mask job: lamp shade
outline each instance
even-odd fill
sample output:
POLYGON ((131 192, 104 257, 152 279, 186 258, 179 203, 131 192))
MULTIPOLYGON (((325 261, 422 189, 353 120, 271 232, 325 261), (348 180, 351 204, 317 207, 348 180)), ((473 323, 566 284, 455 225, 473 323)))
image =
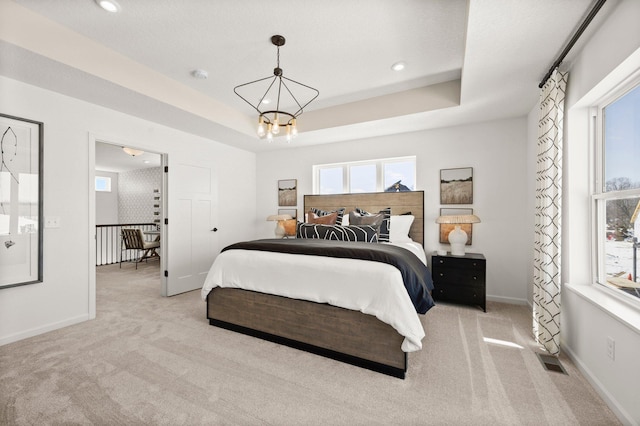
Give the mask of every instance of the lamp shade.
POLYGON ((292 219, 292 216, 287 214, 283 214, 281 215, 269 215, 266 220, 269 221, 276 221, 287 220, 292 219))
POLYGON ((448 224, 459 224, 476 223, 480 223, 481 221, 478 216, 472 214, 470 215, 446 215, 440 216, 436 219, 436 223, 441 224, 441 223, 448 224))
POLYGON ((460 224, 466 224, 481 223, 480 218, 472 214, 470 215, 444 215, 440 216, 436 219, 436 223, 441 224, 454 224, 455 226, 453 230, 448 235, 448 240, 451 246, 451 254, 454 256, 465 256, 465 246, 468 239, 467 233, 461 229, 460 224))

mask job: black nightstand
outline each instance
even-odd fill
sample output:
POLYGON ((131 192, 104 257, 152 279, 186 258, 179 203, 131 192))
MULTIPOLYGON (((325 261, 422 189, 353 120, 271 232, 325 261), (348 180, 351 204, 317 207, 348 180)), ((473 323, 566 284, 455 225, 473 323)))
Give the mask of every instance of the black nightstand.
POLYGON ((434 289, 432 295, 435 301, 445 301, 476 306, 480 306, 486 313, 486 262, 485 258, 482 254, 472 253, 467 253, 463 256, 453 256, 448 253, 447 255, 432 255, 432 274, 434 285, 434 289))

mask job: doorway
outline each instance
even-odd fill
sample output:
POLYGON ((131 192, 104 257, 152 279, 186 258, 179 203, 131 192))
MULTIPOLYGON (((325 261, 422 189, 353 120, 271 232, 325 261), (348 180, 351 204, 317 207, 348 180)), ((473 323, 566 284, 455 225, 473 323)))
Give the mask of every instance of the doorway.
POLYGON ((90 235, 96 244, 90 244, 90 275, 89 279, 90 295, 90 316, 95 318, 95 288, 97 267, 121 263, 122 267, 135 268, 134 264, 138 254, 137 250, 122 250, 121 229, 126 228, 140 229, 144 240, 150 242, 160 241, 160 247, 155 249, 159 257, 151 258, 145 262, 157 262, 158 291, 161 295, 166 285, 164 275, 168 242, 165 224, 167 176, 164 172, 167 161, 167 154, 150 152, 140 148, 90 136, 89 169, 89 202, 90 235))

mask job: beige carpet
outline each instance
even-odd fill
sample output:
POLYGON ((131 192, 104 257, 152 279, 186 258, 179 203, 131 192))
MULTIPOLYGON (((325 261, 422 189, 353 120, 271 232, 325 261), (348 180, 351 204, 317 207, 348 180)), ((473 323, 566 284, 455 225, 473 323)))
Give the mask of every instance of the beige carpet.
POLYGON ((135 271, 132 265, 98 267, 97 284, 97 319, 0 347, 0 424, 86 424, 109 425, 164 424, 312 425, 355 424, 437 424, 510 425, 619 424, 616 418, 567 358, 561 360, 569 375, 544 370, 535 353, 535 346, 530 337, 530 314, 527 307, 489 302, 487 313, 471 308, 441 304, 422 317, 426 332, 423 351, 410 354, 407 380, 401 380, 283 346, 209 326, 205 316, 205 306, 196 291, 169 298, 159 297, 158 263, 148 263, 135 271), (520 348, 485 342, 484 337, 517 344, 520 348))

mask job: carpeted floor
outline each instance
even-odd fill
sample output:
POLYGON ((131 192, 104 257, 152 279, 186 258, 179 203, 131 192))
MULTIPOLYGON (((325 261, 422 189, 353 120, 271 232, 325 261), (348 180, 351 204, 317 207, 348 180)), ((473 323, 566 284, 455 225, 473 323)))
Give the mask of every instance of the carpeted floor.
POLYGON ((489 302, 487 313, 468 307, 438 305, 422 318, 426 333, 423 350, 409 355, 409 369, 406 380, 401 380, 283 346, 209 326, 205 316, 205 306, 197 291, 168 298, 159 297, 158 262, 151 262, 135 271, 132 265, 97 267, 97 319, 0 347, 0 425, 88 424, 105 425, 167 424, 310 425, 435 424, 512 425, 619 424, 617 419, 568 359, 560 357, 568 375, 544 370, 535 353, 537 349, 530 336, 530 313, 527 307, 489 302))

